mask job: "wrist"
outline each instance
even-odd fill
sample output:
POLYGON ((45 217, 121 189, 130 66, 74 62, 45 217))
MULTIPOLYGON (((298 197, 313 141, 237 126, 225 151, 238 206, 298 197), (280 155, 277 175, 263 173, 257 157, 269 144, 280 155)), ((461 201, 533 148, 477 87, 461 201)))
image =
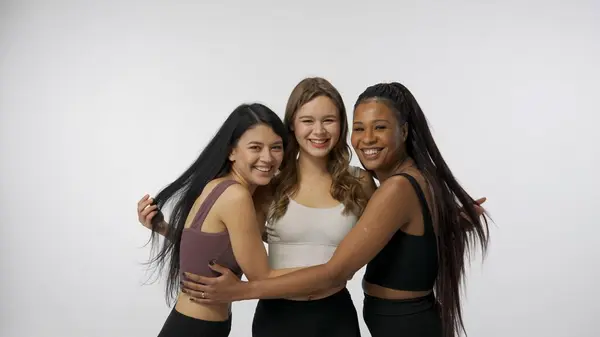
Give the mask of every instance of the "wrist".
POLYGON ((244 291, 240 294, 242 298, 241 297, 242 300, 259 299, 261 298, 260 285, 261 280, 256 280, 258 281, 251 281, 244 284, 244 291))

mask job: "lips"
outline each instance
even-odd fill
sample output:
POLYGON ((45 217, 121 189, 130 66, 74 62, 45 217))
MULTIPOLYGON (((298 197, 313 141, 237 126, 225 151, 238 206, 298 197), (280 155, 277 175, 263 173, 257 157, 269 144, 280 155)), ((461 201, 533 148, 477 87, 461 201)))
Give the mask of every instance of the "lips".
POLYGON ((309 141, 313 147, 320 148, 325 148, 329 143, 330 139, 309 139, 309 141))
POLYGON ((375 148, 365 148, 361 149, 361 151, 363 154, 364 158, 369 159, 373 159, 377 158, 380 154, 384 148, 378 147, 375 148))
POLYGON ((271 166, 254 166, 254 170, 255 169, 259 171, 264 173, 268 173, 272 171, 273 167, 271 166))

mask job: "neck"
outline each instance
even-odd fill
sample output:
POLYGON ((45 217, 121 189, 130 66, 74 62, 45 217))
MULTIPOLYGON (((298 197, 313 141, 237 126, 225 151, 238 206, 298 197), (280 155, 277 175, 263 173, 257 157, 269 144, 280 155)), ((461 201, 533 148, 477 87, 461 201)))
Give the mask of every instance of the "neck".
POLYGON ((404 153, 396 163, 388 169, 379 170, 375 170, 374 172, 378 180, 382 183, 394 174, 403 172, 408 168, 414 166, 415 164, 414 160, 405 153, 404 153))
POLYGON ((305 176, 324 176, 329 175, 327 168, 328 157, 314 157, 301 152, 300 153, 297 163, 298 167, 298 172, 300 177, 305 176))
POLYGON ((251 184, 239 174, 233 170, 232 169, 231 173, 226 176, 228 178, 236 181, 249 190, 252 195, 255 191, 257 186, 255 184, 251 184))

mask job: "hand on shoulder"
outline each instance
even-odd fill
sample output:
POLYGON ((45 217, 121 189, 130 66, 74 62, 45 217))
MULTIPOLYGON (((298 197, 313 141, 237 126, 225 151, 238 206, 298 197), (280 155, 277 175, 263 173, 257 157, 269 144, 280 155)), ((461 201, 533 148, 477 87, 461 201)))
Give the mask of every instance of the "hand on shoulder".
POLYGON ((353 174, 359 178, 362 187, 366 194, 370 198, 377 188, 377 185, 375 184, 374 177, 367 171, 359 167, 351 166, 350 169, 353 174))

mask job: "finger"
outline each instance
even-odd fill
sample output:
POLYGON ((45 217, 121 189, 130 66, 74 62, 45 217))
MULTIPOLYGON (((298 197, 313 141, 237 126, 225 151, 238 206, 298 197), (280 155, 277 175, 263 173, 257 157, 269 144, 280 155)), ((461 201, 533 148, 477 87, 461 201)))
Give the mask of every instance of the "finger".
POLYGON ((138 213, 143 211, 147 206, 152 204, 153 200, 154 199, 149 198, 145 200, 138 204, 138 213))
POLYGON ((474 208, 476 209, 475 210, 477 214, 477 215, 481 215, 485 213, 485 208, 481 207, 482 206, 478 206, 474 208))
POLYGON ((205 293, 199 291, 195 291, 183 290, 181 291, 186 294, 189 298, 190 301, 196 302, 210 300, 205 293))
POLYGON ((225 303, 229 303, 227 302, 222 302, 217 300, 206 298, 204 299, 196 297, 190 297, 190 301, 201 304, 212 304, 225 303))
POLYGON ((184 275, 186 279, 199 283, 207 285, 217 284, 217 278, 210 277, 206 277, 198 275, 185 272, 184 275))
POLYGON ((190 281, 182 281, 181 283, 182 289, 184 289, 192 291, 208 291, 209 286, 202 284, 190 281))
POLYGON ((143 202, 149 198, 149 196, 150 195, 146 194, 138 201, 138 205, 139 205, 143 202))
POLYGON ((153 205, 145 208, 140 214, 141 216, 145 217, 150 213, 156 210, 158 206, 154 205, 153 205))
POLYGON ((145 221, 145 223, 150 224, 150 226, 152 225, 151 222, 153 218, 158 212, 156 211, 154 212, 153 212, 146 216, 145 221))
POLYGON ((481 197, 483 198, 480 198, 476 200, 475 201, 476 204, 479 205, 483 204, 487 199, 486 197, 481 197))
POLYGON ((210 286, 194 283, 187 282, 187 283, 183 282, 185 283, 182 283, 182 292, 186 293, 187 294, 191 294, 192 296, 199 297, 200 297, 203 291, 206 295, 206 293, 210 293, 211 288, 210 286))
POLYGON ((211 264, 209 262, 209 267, 213 270, 223 275, 227 274, 227 273, 231 271, 227 268, 215 263, 211 264))

